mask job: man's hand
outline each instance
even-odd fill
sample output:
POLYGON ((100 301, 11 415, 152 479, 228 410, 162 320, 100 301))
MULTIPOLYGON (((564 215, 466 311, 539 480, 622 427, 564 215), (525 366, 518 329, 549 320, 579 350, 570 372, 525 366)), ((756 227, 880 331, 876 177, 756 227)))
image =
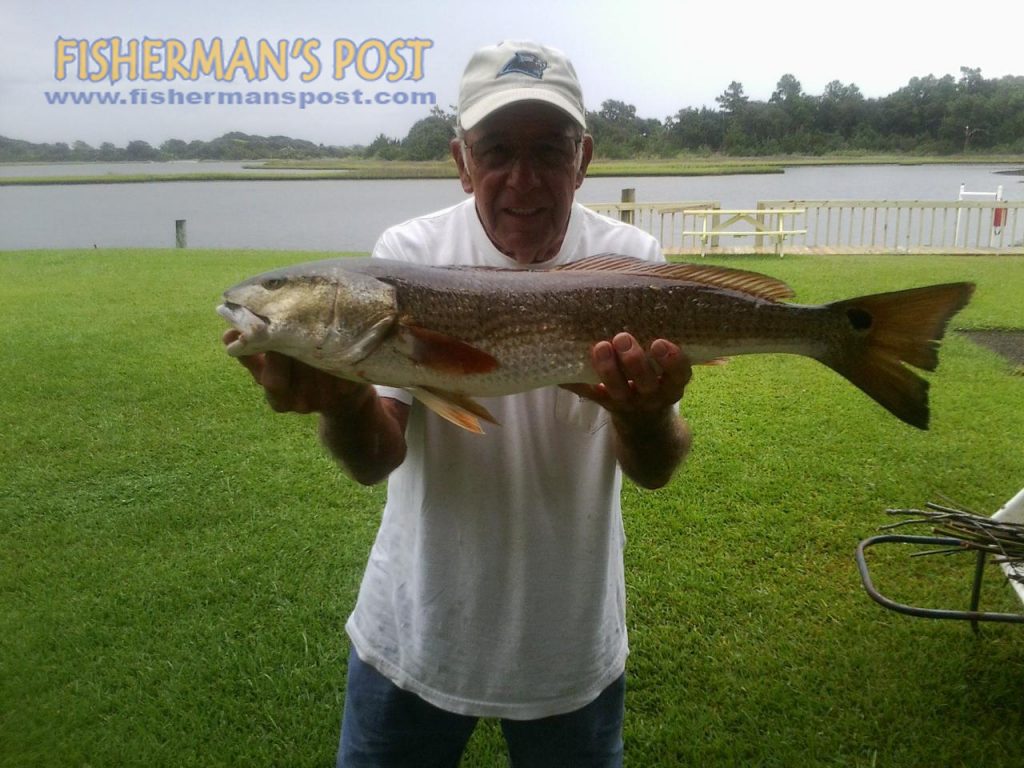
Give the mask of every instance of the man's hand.
POLYGON ((632 414, 640 418, 661 413, 681 399, 692 374, 689 360, 677 345, 663 339, 654 340, 648 354, 629 333, 619 333, 610 341, 601 341, 592 349, 592 364, 601 381, 597 386, 572 384, 565 387, 579 395, 595 401, 615 415, 627 418, 632 414))
POLYGON ((648 354, 629 333, 619 333, 610 341, 601 341, 592 349, 592 364, 600 379, 597 385, 570 384, 565 388, 596 402, 610 412, 616 435, 616 454, 623 471, 637 483, 648 488, 656 488, 666 484, 688 451, 690 444, 689 428, 676 412, 675 405, 682 397, 692 374, 690 361, 678 346, 664 339, 654 340, 648 354))
MULTIPOLYGON (((269 352, 239 358, 240 362, 263 388, 269 405, 277 412, 320 413, 320 439, 345 471, 360 483, 371 485, 383 479, 404 460, 406 449, 404 434, 409 407, 396 400, 379 398, 373 386, 340 379, 284 355, 269 352)), ((230 344, 240 333, 232 328, 221 337, 225 345, 230 344)))
MULTIPOLYGON (((340 379, 287 356, 272 351, 238 358, 240 363, 248 370, 256 382, 263 387, 268 404, 277 412, 311 413, 315 412, 327 414, 356 409, 374 393, 369 385, 340 379)), ((221 338, 226 346, 239 337, 240 331, 230 328, 221 338)))

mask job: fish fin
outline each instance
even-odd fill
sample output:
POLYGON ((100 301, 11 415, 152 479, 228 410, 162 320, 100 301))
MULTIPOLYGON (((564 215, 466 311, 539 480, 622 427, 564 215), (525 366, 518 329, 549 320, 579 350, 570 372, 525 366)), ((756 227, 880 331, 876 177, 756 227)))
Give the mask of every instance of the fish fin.
POLYGON ((903 421, 921 429, 927 429, 929 421, 928 382, 911 370, 908 365, 932 372, 938 366, 938 348, 950 318, 968 303, 974 289, 973 283, 951 283, 867 296, 833 303, 828 306, 846 316, 855 343, 840 345, 818 359, 843 376, 903 421))
POLYGON ((410 389, 414 396, 433 412, 452 423, 475 434, 484 434, 479 422, 481 420, 497 425, 498 423, 486 408, 466 396, 437 389, 425 387, 418 387, 410 389))
POLYGON ((787 284, 775 278, 756 272, 710 265, 687 263, 655 263, 616 254, 602 254, 553 268, 557 271, 615 272, 625 274, 648 276, 699 284, 737 291, 754 297, 775 301, 792 297, 796 294, 787 284))
POLYGON ((357 364, 370 355, 380 344, 390 330, 396 319, 394 313, 383 316, 367 329, 364 334, 353 343, 342 359, 349 364, 357 364))
POLYGON ((475 374, 491 372, 499 366, 498 361, 490 354, 454 337, 409 323, 402 322, 399 333, 408 357, 416 363, 432 369, 457 374, 475 374))

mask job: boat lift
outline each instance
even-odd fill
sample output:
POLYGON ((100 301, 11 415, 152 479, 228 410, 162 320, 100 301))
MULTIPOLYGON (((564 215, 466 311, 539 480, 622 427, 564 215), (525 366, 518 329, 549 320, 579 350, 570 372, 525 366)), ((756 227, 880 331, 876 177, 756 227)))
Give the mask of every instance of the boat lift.
MULTIPOLYGON (((1003 185, 998 185, 995 192, 978 192, 966 191, 966 184, 960 184, 958 201, 964 201, 972 198, 991 199, 997 202, 1003 201, 1003 185)), ((997 239, 1001 232, 1007 216, 1007 208, 995 208, 993 212, 993 220, 990 232, 990 241, 989 246, 994 248, 997 244, 997 239)), ((958 208, 957 213, 953 245, 958 247, 960 243, 961 228, 964 209, 958 208)))

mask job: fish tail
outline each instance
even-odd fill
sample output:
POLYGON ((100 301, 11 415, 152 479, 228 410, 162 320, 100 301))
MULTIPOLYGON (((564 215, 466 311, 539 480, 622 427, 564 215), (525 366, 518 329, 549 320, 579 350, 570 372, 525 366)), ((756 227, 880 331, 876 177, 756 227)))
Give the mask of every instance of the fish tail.
POLYGON ((951 317, 968 303, 974 289, 973 283, 951 283, 867 296, 828 304, 831 310, 839 313, 849 325, 849 334, 820 359, 900 419, 920 429, 927 429, 929 421, 928 382, 907 366, 932 371, 937 367, 939 345, 951 317))

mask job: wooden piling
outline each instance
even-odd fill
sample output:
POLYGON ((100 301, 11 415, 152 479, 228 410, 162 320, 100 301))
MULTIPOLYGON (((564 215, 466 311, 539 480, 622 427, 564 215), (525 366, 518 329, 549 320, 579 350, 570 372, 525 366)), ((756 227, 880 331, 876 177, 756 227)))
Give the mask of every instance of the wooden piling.
MULTIPOLYGON (((626 188, 621 190, 621 203, 635 203, 636 199, 636 192, 635 188, 626 188)), ((620 221, 630 224, 634 224, 634 211, 632 207, 624 208, 620 211, 620 221)))

